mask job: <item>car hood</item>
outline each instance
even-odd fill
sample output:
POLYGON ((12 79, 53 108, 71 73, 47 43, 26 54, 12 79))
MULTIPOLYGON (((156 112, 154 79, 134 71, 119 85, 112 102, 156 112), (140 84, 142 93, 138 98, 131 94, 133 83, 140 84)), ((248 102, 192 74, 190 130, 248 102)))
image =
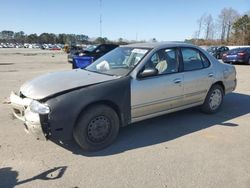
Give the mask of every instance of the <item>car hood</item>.
POLYGON ((86 70, 78 69, 73 69, 75 70, 64 71, 52 73, 45 74, 25 83, 21 86, 20 91, 23 95, 29 98, 39 100, 39 99, 43 99, 54 94, 80 87, 88 86, 91 85, 111 80, 116 79, 119 77, 101 74, 87 71, 86 70))

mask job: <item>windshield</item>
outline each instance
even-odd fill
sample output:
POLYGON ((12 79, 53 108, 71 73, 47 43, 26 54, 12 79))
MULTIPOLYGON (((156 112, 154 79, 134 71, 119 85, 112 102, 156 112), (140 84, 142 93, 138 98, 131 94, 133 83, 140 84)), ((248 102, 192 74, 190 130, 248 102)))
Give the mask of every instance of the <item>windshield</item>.
POLYGON ((84 50, 91 52, 92 52, 98 47, 95 45, 90 45, 84 50))
POLYGON ((106 74, 119 76, 123 76, 128 74, 140 61, 146 54, 149 50, 150 49, 146 49, 127 47, 118 47, 100 58, 86 68, 86 70, 106 74))

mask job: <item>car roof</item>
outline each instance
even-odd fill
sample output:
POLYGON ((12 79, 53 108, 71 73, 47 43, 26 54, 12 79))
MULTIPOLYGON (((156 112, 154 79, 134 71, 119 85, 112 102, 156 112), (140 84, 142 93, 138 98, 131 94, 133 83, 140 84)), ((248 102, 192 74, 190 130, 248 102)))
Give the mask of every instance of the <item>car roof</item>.
POLYGON ((182 42, 153 42, 151 43, 137 43, 125 45, 122 45, 122 47, 126 47, 143 48, 160 48, 177 47, 197 47, 197 46, 190 44, 182 42))
POLYGON ((250 47, 241 47, 237 48, 234 48, 229 51, 243 51, 249 49, 250 49, 250 47))
POLYGON ((105 46, 120 46, 118 44, 108 43, 104 43, 100 44, 96 44, 96 46, 104 45, 105 46))

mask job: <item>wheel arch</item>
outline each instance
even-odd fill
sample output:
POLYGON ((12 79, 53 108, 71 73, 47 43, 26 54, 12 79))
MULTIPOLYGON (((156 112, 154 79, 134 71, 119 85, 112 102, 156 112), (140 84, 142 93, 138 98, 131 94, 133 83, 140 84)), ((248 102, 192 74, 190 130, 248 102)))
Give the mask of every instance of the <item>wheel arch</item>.
POLYGON ((210 88, 211 88, 215 85, 220 85, 221 86, 223 90, 223 94, 225 95, 225 87, 223 82, 222 81, 218 81, 214 83, 213 83, 210 88))

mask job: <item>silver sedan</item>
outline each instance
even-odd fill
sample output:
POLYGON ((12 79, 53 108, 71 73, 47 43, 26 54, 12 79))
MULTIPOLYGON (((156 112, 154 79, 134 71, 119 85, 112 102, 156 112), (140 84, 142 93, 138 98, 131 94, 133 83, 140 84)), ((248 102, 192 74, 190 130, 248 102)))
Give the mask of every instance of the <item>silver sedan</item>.
POLYGON ((133 44, 119 47, 105 55, 86 68, 46 74, 25 83, 20 89, 18 93, 12 92, 10 97, 13 108, 13 112, 16 117, 25 122, 25 126, 28 131, 33 133, 38 138, 45 138, 58 141, 63 144, 65 140, 73 138, 83 150, 93 151, 107 147, 114 141, 118 134, 120 127, 139 121, 165 114, 196 106, 200 106, 203 112, 212 114, 219 110, 223 101, 224 95, 234 90, 236 86, 236 72, 234 66, 222 63, 200 48, 193 45, 182 43, 143 43, 141 44, 133 44))

